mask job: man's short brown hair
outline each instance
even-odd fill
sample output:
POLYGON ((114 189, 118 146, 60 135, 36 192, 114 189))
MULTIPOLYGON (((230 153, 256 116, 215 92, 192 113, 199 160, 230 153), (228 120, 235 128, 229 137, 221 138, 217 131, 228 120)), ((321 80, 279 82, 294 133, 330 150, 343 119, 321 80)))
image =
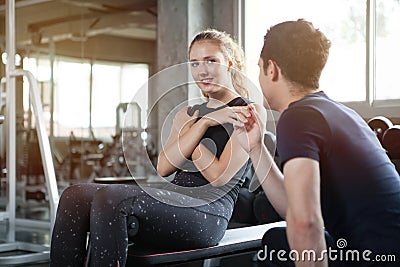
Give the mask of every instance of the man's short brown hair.
POLYGON ((315 89, 319 87, 319 79, 322 71, 327 61, 329 53, 330 42, 323 33, 316 29, 310 22, 300 19, 296 21, 287 21, 276 25, 270 28, 264 38, 264 45, 261 52, 261 59, 263 60, 265 70, 269 59, 273 61, 280 67, 282 73, 289 81, 297 83, 305 88, 311 88, 315 89))

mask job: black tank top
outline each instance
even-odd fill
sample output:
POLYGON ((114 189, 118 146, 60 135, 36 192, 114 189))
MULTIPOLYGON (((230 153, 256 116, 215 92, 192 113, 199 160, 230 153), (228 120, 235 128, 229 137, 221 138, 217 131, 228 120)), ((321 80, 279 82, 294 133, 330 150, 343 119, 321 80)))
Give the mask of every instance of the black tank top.
MULTIPOLYGON (((207 148, 215 154, 218 159, 222 153, 224 148, 230 137, 233 131, 233 125, 229 123, 226 124, 219 125, 208 128, 202 139, 211 139, 215 143, 217 151, 212 151, 216 149, 214 148, 208 146, 207 148)), ((227 106, 247 106, 246 100, 240 97, 239 97, 232 100, 228 103, 219 107, 215 108, 211 108, 207 107, 207 102, 202 104, 193 106, 188 112, 188 115, 192 116, 195 111, 199 110, 199 119, 205 115, 212 112, 225 108, 227 106)), ((205 142, 205 145, 210 144, 209 142, 205 142)))
MULTIPOLYGON (((212 200, 221 195, 222 190, 226 190, 228 194, 223 194, 231 203, 235 203, 238 196, 239 190, 243 184, 247 173, 249 172, 251 164, 250 159, 234 176, 226 185, 219 187, 211 187, 213 186, 206 187, 206 190, 201 190, 198 196, 192 196, 197 197, 207 200, 212 200), (232 189, 227 190, 230 187, 232 189)), ((220 157, 233 131, 233 125, 229 123, 225 124, 219 125, 208 128, 201 141, 218 159, 220 157)), ((172 182, 173 184, 185 187, 200 187, 209 184, 209 183, 199 171, 184 171, 187 170, 192 170, 196 167, 190 162, 183 165, 182 170, 178 170, 172 182)), ((198 105, 194 105, 188 112, 188 115, 192 116, 196 110, 199 110, 199 119, 205 115, 214 111, 230 106, 245 106, 249 104, 249 100, 241 97, 237 97, 225 105, 215 108, 211 108, 207 107, 207 102, 198 105)))

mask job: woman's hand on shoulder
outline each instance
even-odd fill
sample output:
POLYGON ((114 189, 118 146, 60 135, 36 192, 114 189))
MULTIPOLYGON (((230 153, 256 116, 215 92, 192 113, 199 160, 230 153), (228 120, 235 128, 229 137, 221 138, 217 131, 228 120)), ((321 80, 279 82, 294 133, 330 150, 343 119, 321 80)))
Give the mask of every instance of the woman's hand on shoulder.
POLYGON ((209 128, 210 127, 220 125, 227 123, 231 123, 235 126, 241 127, 242 126, 247 122, 247 118, 251 115, 246 106, 234 106, 232 107, 227 107, 211 112, 201 118, 206 121, 209 128))

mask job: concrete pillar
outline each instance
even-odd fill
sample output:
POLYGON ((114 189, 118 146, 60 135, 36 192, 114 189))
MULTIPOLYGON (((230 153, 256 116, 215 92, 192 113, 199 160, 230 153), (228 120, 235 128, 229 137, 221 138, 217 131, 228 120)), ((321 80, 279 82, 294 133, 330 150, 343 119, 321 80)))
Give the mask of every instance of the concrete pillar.
POLYGON ((243 0, 213 0, 213 24, 216 29, 229 33, 236 40, 241 44, 242 42, 242 37, 241 22, 239 21, 242 17, 241 15, 243 3, 243 0))
POLYGON ((196 32, 206 27, 210 27, 212 22, 212 0, 158 0, 157 45, 157 66, 158 72, 155 77, 162 77, 154 83, 150 82, 149 91, 150 106, 153 107, 150 114, 150 127, 157 136, 157 146, 160 150, 161 144, 161 132, 168 136, 171 124, 164 125, 165 120, 168 115, 175 107, 188 100, 189 97, 187 85, 183 85, 176 88, 167 88, 172 84, 180 83, 173 80, 177 79, 185 81, 189 74, 187 70, 180 68, 180 72, 175 75, 167 75, 166 77, 161 74, 169 71, 166 69, 177 64, 188 62, 188 47, 192 37, 196 32))
MULTIPOLYGON (((238 29, 236 21, 237 19, 237 4, 239 0, 158 0, 157 44, 157 65, 158 75, 168 68, 177 64, 188 62, 188 48, 192 39, 197 32, 209 28, 214 28, 226 31, 236 38, 238 29)), ((186 75, 191 75, 187 69, 187 73, 180 72, 179 75, 168 75, 167 77, 159 76, 169 81, 158 83, 154 83, 150 82, 149 89, 149 97, 151 110, 149 125, 154 134, 158 134, 157 139, 157 146, 160 150, 161 144, 160 139, 162 131, 165 135, 169 135, 170 129, 162 129, 163 125, 168 114, 176 107, 189 99, 201 96, 200 91, 192 90, 189 91, 186 85, 170 90, 166 93, 168 85, 173 83, 173 79, 181 79, 186 75)), ((164 126, 168 128, 170 124, 164 126)))

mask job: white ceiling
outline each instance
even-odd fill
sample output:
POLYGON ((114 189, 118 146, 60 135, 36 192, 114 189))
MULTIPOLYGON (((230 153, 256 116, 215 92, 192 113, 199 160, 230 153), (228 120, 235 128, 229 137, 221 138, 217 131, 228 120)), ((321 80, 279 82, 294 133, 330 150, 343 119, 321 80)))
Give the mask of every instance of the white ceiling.
MULTIPOLYGON (((156 40, 157 8, 157 0, 16 0, 16 35, 17 47, 44 44, 52 38, 55 42, 59 42, 67 40, 76 41, 84 41, 88 38, 94 38, 100 35, 107 35, 130 39, 151 40, 156 40)), ((0 0, 0 15, 5 15, 5 0, 0 0)))

